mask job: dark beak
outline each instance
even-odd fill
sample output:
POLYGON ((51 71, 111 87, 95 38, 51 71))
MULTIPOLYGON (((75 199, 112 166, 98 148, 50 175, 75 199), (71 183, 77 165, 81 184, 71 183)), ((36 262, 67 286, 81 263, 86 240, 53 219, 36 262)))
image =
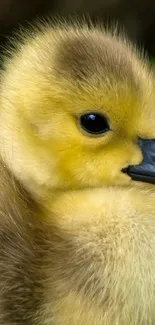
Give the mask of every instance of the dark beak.
POLYGON ((139 139, 138 141, 138 145, 140 146, 143 156, 143 161, 140 165, 130 166, 127 168, 122 171, 126 173, 134 180, 137 181, 145 182, 153 184, 155 184, 155 139, 148 140, 144 139, 139 139))

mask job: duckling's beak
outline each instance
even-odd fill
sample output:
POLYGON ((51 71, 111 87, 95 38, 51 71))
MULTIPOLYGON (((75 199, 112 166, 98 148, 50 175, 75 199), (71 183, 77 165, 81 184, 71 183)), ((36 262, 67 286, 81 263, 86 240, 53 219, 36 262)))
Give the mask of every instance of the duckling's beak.
POLYGON ((138 141, 138 145, 140 146, 143 156, 143 160, 141 164, 139 165, 130 166, 122 171, 126 173, 134 180, 137 181, 145 182, 153 184, 155 184, 155 139, 139 139, 138 141))

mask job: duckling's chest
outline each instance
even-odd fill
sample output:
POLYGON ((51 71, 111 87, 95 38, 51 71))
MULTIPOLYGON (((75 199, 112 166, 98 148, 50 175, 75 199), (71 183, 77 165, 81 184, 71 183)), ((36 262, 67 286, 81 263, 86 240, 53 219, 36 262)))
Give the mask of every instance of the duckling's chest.
POLYGON ((79 297, 73 292, 66 297, 66 300, 62 301, 63 302, 58 301, 54 303, 54 308, 50 309, 50 305, 47 304, 47 306, 43 315, 42 323, 39 324, 44 325, 113 325, 108 322, 105 322, 105 319, 103 319, 103 315, 101 315, 101 311, 97 310, 95 302, 94 301, 94 305, 90 305, 84 301, 82 301, 80 295, 79 297), (52 311, 52 316, 51 314, 52 311))

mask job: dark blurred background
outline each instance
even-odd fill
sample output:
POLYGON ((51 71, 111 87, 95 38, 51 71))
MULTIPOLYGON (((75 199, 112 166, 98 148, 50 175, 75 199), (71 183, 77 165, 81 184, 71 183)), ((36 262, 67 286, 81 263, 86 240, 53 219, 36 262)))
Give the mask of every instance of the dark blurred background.
POLYGON ((83 15, 90 16, 93 21, 100 20, 109 23, 112 21, 118 21, 121 27, 122 25, 131 39, 139 44, 144 46, 150 57, 155 57, 155 0, 0 0, 0 44, 4 44, 6 41, 6 37, 20 24, 24 25, 26 21, 31 21, 38 16, 52 15, 54 16, 58 14, 64 17, 70 14, 83 15))

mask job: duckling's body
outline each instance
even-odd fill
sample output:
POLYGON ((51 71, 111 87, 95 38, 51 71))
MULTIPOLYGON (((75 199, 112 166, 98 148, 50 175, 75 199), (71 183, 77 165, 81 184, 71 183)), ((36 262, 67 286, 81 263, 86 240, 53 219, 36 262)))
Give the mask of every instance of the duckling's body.
POLYGON ((29 205, 25 205, 25 197, 18 196, 13 200, 18 210, 15 211, 7 205, 7 213, 2 204, 1 210, 4 214, 4 219, 1 211, 0 237, 1 241, 0 250, 1 262, 0 291, 0 324, 41 325, 78 325, 92 324, 101 325, 139 325, 154 324, 155 320, 154 306, 155 302, 155 276, 154 272, 155 264, 155 244, 154 240, 155 224, 154 212, 155 206, 155 193, 142 190, 116 188, 116 190, 110 189, 103 189, 84 190, 62 193, 53 199, 52 208, 49 201, 50 214, 47 210, 47 219, 44 211, 44 221, 40 221, 37 213, 37 219, 29 205))
MULTIPOLYGON (((21 187, 18 193, 10 175, 3 183, 4 188, 10 186, 10 196, 16 191, 16 200, 10 200, 19 212, 17 215, 2 199, 2 217, 0 221, 0 234, 2 243, 0 256, 4 276, 0 276, 0 301, 1 315, 0 324, 15 325, 155 325, 155 189, 153 185, 145 185, 141 182, 135 182, 121 170, 130 165, 140 164, 143 160, 143 155, 138 143, 138 138, 151 139, 155 138, 155 130, 154 126, 155 112, 154 77, 147 64, 126 41, 96 28, 61 26, 53 28, 47 25, 31 35, 26 35, 23 44, 17 46, 18 50, 6 61, 1 81, 0 144, 0 152, 3 160, 10 171, 35 200, 37 204, 25 203, 27 195, 20 195, 21 187), (92 130, 89 118, 100 120, 99 124, 92 130), (3 244, 4 230, 6 234, 6 243, 3 244), (3 214, 7 220, 7 226, 4 221, 3 214), (7 209, 3 211, 5 204, 7 209)), ((2 178, 5 170, 2 166, 2 178)), ((7 201, 9 196, 5 195, 7 201)))

